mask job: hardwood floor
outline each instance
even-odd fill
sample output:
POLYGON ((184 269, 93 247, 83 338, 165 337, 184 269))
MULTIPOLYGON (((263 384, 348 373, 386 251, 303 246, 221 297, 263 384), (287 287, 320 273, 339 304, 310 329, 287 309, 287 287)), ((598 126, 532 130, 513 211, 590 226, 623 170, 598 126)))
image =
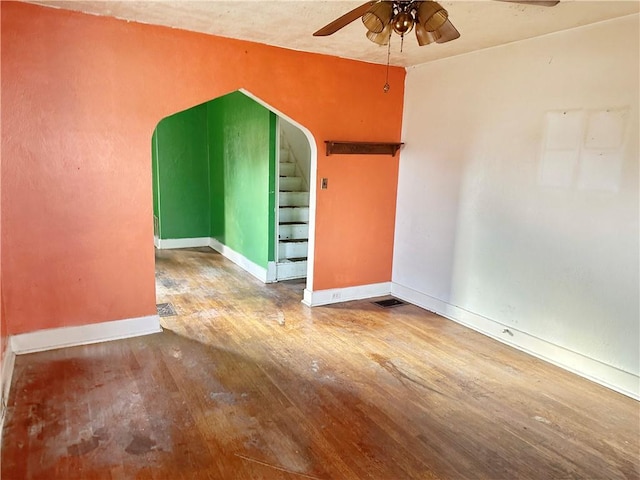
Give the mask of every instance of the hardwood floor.
POLYGON ((383 309, 366 300, 310 309, 301 304, 303 282, 263 285, 208 248, 157 252, 157 302, 172 302, 179 315, 163 318, 164 332, 155 335, 17 357, 2 442, 2 479, 382 479, 565 479, 639 479, 639 403, 413 306, 383 309))

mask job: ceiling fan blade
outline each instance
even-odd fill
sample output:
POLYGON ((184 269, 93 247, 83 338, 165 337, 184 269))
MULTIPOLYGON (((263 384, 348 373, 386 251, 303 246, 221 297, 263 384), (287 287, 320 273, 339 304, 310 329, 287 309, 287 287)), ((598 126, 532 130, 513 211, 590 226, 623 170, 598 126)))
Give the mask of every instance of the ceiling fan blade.
POLYGON ((496 0, 499 1, 513 3, 518 3, 522 4, 535 5, 539 6, 552 7, 556 5, 561 2, 558 0, 496 0))
POLYGON ((313 34, 313 36, 327 36, 332 34, 359 18, 366 13, 373 4, 378 2, 374 0, 372 1, 368 1, 360 6, 343 15, 320 29, 313 34))
POLYGON ((460 37, 460 33, 458 31, 448 19, 447 19, 441 27, 437 30, 440 35, 436 40, 436 43, 445 43, 456 39, 460 37))

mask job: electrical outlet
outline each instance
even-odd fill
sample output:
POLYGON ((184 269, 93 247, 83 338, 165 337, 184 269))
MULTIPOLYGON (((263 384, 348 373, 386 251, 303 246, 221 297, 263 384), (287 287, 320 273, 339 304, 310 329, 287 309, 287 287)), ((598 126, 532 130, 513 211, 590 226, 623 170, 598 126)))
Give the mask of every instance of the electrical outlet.
POLYGON ((328 187, 328 178, 322 178, 321 181, 321 189, 327 189, 328 187))
POLYGON ((331 299, 334 300, 339 300, 341 297, 341 293, 339 292, 334 292, 333 294, 332 292, 331 299))

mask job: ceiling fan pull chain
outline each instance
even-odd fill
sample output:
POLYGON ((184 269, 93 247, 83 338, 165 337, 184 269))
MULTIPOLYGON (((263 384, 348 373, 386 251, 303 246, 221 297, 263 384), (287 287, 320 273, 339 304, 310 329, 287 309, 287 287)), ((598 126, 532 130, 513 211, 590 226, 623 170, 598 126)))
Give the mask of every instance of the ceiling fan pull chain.
POLYGON ((391 49, 391 38, 389 38, 388 44, 387 61, 386 72, 386 76, 385 83, 383 87, 383 92, 386 93, 390 90, 390 86, 388 82, 389 76, 390 53, 391 49))

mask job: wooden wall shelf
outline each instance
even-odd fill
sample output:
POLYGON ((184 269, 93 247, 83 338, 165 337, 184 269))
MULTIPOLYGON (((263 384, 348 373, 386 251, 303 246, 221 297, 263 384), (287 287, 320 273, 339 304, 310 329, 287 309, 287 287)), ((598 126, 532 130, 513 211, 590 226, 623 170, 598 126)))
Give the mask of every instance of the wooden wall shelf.
POLYGON ((326 155, 329 156, 333 154, 370 154, 389 155, 394 156, 403 144, 404 143, 376 142, 358 142, 336 141, 325 141, 326 147, 326 155))

